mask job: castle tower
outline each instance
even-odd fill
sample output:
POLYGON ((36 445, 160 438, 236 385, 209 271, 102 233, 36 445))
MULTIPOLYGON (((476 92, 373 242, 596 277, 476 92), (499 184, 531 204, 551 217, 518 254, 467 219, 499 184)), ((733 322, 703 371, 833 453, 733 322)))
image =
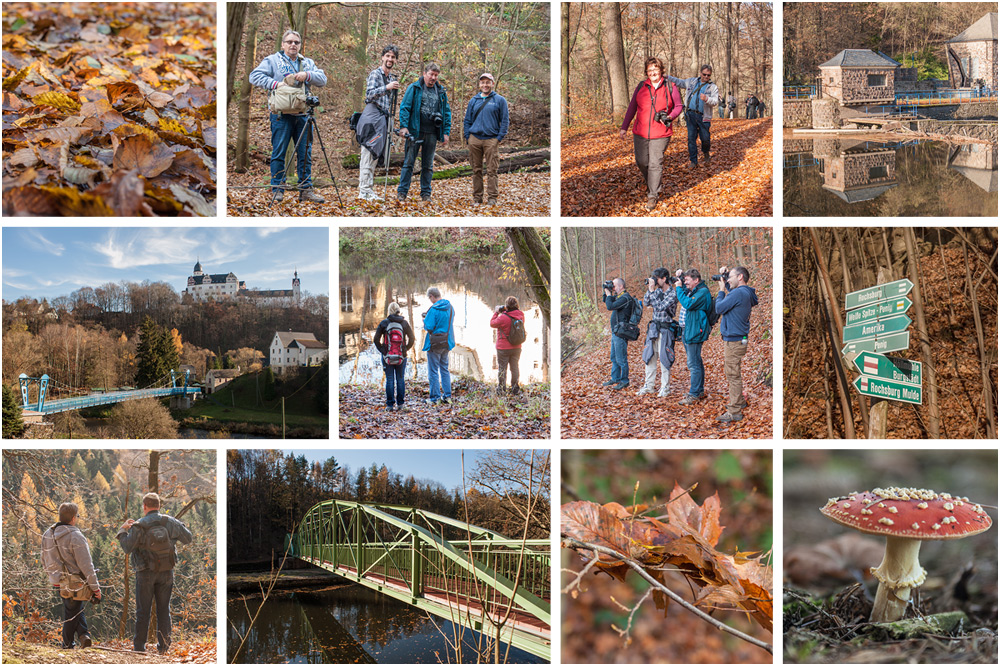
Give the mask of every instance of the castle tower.
POLYGON ((292 285, 293 297, 296 302, 298 302, 300 295, 300 280, 297 274, 297 269, 296 269, 293 276, 292 285))
POLYGON ((204 275, 200 262, 200 258, 195 264, 193 272, 193 276, 198 277, 204 275))

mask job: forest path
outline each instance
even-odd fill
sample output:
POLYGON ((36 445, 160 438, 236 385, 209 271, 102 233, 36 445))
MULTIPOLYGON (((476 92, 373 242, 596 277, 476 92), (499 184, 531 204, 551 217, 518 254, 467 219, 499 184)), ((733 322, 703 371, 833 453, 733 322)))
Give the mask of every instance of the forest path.
POLYGON ((217 659, 215 642, 196 645, 175 643, 166 655, 159 655, 153 646, 145 653, 132 652, 130 640, 96 641, 92 648, 66 650, 55 644, 36 643, 17 641, 10 643, 5 640, 3 648, 3 663, 82 664, 128 664, 195 663, 215 663, 217 659))

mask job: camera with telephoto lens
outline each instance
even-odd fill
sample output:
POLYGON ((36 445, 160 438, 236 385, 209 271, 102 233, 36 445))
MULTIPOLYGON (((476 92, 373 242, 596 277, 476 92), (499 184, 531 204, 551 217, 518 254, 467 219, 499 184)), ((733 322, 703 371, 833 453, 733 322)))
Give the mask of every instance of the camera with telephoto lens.
POLYGON ((671 123, 671 119, 669 118, 669 114, 666 110, 662 110, 656 112, 653 117, 654 121, 667 125, 671 123))
POLYGON ((729 275, 716 274, 715 275, 711 275, 710 278, 713 281, 721 281, 725 280, 728 276, 729 275))
POLYGON ((307 95, 305 99, 307 106, 312 107, 317 107, 320 103, 318 96, 314 95, 307 95))
POLYGON ((435 128, 441 128, 443 124, 443 115, 439 112, 433 113, 432 120, 435 128))
POLYGON ((613 291, 614 289, 614 281, 612 280, 606 280, 603 284, 603 289, 613 291))

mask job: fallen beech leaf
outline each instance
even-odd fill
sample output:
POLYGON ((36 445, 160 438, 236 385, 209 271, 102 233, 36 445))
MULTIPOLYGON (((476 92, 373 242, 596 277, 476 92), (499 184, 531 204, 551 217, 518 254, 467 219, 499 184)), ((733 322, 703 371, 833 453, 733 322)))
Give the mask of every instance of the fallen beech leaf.
POLYGON ((117 169, 137 169, 139 173, 147 178, 155 177, 170 167, 173 161, 174 153, 167 147, 161 143, 152 144, 145 136, 133 136, 120 141, 115 150, 113 166, 117 169))

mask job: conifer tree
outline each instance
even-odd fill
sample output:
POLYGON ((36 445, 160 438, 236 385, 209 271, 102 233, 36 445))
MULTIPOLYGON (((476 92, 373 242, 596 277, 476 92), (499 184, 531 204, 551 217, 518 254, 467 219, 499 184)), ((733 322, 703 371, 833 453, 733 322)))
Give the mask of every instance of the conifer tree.
POLYGON ((19 437, 24 433, 25 425, 23 422, 21 405, 15 396, 13 391, 7 385, 3 385, 2 392, 2 434, 3 438, 14 438, 19 437))

